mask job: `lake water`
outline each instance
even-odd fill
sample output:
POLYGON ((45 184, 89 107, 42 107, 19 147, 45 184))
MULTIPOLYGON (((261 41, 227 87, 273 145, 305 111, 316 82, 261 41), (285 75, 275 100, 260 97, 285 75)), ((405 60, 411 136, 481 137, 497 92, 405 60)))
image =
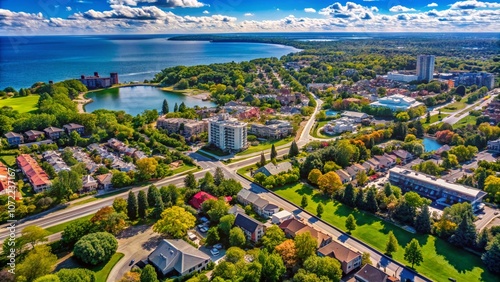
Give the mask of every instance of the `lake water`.
POLYGON ((433 151, 439 149, 442 145, 434 139, 425 137, 423 139, 423 143, 425 152, 428 152, 433 151))
POLYGON ((134 116, 141 113, 147 109, 151 110, 156 108, 160 113, 164 98, 168 102, 170 111, 173 111, 176 102, 179 106, 183 101, 187 107, 192 107, 196 106, 203 107, 210 107, 215 106, 215 103, 208 101, 203 101, 197 98, 182 94, 165 91, 155 87, 149 86, 129 86, 131 87, 111 88, 89 93, 86 96, 93 99, 92 103, 85 105, 85 109, 88 113, 98 109, 118 110, 122 110, 134 116))
POLYGON ((99 72, 101 76, 109 76, 109 72, 118 72, 120 81, 141 81, 153 78, 155 74, 165 68, 180 65, 194 65, 215 63, 248 61, 255 58, 278 57, 300 50, 292 47, 272 44, 248 43, 213 43, 205 41, 168 41, 168 35, 105 35, 101 36, 52 36, 8 37, 0 36, 0 89, 11 86, 17 89, 30 86, 37 81, 49 82, 49 80, 58 81, 80 77, 80 75, 91 75, 95 72, 99 72))

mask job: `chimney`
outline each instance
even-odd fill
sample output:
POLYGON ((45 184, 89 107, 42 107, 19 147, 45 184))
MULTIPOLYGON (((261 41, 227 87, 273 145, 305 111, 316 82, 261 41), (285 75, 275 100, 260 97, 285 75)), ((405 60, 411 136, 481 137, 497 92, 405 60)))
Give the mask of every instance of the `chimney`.
POLYGON ((98 72, 94 72, 94 76, 96 77, 100 77, 99 76, 98 72))

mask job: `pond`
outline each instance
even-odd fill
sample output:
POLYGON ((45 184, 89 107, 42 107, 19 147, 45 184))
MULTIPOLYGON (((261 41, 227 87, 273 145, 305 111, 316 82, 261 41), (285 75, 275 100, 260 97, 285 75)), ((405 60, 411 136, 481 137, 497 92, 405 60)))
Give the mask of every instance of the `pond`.
POLYGON ((340 112, 333 110, 328 110, 324 113, 326 113, 326 116, 335 116, 340 112))
POLYGON ((432 138, 424 137, 423 139, 423 143, 425 152, 428 152, 433 151, 439 149, 442 145, 434 139, 432 138))
POLYGON ((195 97, 178 93, 168 92, 152 86, 129 86, 131 87, 111 88, 89 93, 85 97, 90 98, 94 101, 89 104, 85 105, 85 109, 88 113, 98 109, 117 110, 122 110, 134 116, 141 113, 145 110, 157 109, 160 113, 162 105, 164 99, 166 99, 169 105, 170 111, 172 112, 175 104, 180 105, 183 101, 187 107, 192 107, 196 106, 203 107, 211 107, 215 106, 215 103, 208 101, 202 101, 200 97, 195 97))

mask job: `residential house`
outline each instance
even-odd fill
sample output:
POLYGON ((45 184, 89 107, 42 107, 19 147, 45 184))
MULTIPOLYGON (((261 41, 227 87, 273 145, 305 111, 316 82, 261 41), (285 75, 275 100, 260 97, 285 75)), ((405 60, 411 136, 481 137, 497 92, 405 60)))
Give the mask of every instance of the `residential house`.
POLYGON ((24 137, 20 134, 13 132, 9 132, 4 135, 8 142, 9 146, 15 146, 20 144, 24 142, 24 137))
POLYGON ((189 138, 194 135, 198 135, 203 132, 207 132, 208 128, 208 122, 205 120, 194 120, 182 118, 169 118, 161 117, 157 120, 156 127, 159 129, 164 129, 171 133, 179 133, 187 138, 189 138))
POLYGON ((260 238, 264 235, 265 227, 262 223, 250 217, 245 214, 239 213, 237 213, 234 223, 235 226, 241 228, 248 239, 254 242, 256 242, 260 240, 260 238))
POLYGON ((82 183, 83 183, 82 187, 82 191, 85 192, 89 192, 97 189, 98 187, 98 183, 91 175, 87 175, 82 177, 82 183))
POLYGON ((136 150, 133 154, 132 156, 136 159, 138 160, 140 159, 147 158, 147 155, 143 152, 139 150, 136 150))
POLYGON ((241 204, 245 205, 251 205, 255 212, 261 216, 267 218, 271 217, 274 213, 279 212, 279 207, 271 203, 257 194, 252 192, 248 189, 241 189, 237 195, 237 199, 241 204))
POLYGON ((356 163, 350 167, 354 168, 353 169, 359 173, 361 171, 365 171, 367 174, 369 171, 369 169, 368 169, 362 165, 358 163, 356 163))
POLYGON ((43 153, 42 152, 42 156, 45 161, 53 167, 56 173, 58 173, 63 170, 69 171, 71 170, 70 168, 64 161, 61 157, 59 153, 55 151, 47 151, 43 153))
POLYGON ((197 193, 190 199, 189 204, 194 208, 197 210, 199 210, 204 202, 211 199, 216 200, 218 199, 214 196, 210 194, 203 191, 201 191, 197 193))
POLYGON ((259 137, 275 139, 281 139, 290 135, 293 133, 293 128, 289 121, 273 120, 269 120, 271 121, 267 121, 265 125, 253 123, 250 127, 249 132, 251 134, 253 134, 259 137))
POLYGON ((340 177, 342 183, 345 184, 349 182, 350 180, 351 182, 351 178, 350 176, 346 171, 342 170, 338 170, 334 172, 340 177))
POLYGON ((211 260, 209 256, 181 239, 164 239, 159 245, 148 257, 148 261, 154 266, 158 273, 160 273, 165 277, 169 277, 182 276, 197 272, 205 269, 207 265, 211 260))
POLYGON ((366 169, 364 170, 368 173, 371 170, 376 168, 370 163, 371 162, 366 161, 364 163, 363 161, 362 167, 366 169))
POLYGON ((18 146, 19 148, 23 147, 27 147, 30 148, 34 145, 40 146, 43 145, 53 144, 54 142, 54 141, 49 139, 47 140, 43 140, 34 142, 19 144, 18 146))
POLYGON ((373 159, 377 160, 379 164, 380 169, 385 170, 390 168, 396 165, 395 159, 390 158, 387 154, 382 155, 384 156, 376 156, 378 155, 373 156, 373 159))
POLYGON ((298 235, 308 232, 312 235, 311 236, 317 240, 317 247, 319 248, 328 244, 333 240, 330 236, 319 231, 310 226, 303 223, 294 218, 290 218, 290 219, 283 221, 279 226, 284 232, 287 237, 292 238, 296 237, 298 235))
POLYGON ((498 153, 500 152, 500 139, 499 139, 492 141, 488 141, 487 144, 487 149, 490 151, 498 153))
POLYGON ((98 184, 98 188, 107 190, 113 188, 112 182, 111 181, 113 176, 112 173, 106 173, 108 174, 104 174, 96 176, 98 184))
POLYGON ((10 173, 7 167, 1 162, 0 163, 0 194, 3 195, 7 193, 7 190, 9 190, 9 177, 10 173))
POLYGON ((263 213, 264 217, 269 218, 273 216, 274 214, 279 212, 280 208, 278 206, 271 203, 268 203, 264 208, 263 213))
POLYGON ((52 140, 56 140, 60 138, 64 132, 64 130, 59 128, 53 127, 49 127, 44 129, 45 135, 48 138, 52 140))
POLYGON ((275 165, 275 164, 271 162, 256 170, 255 173, 259 173, 260 172, 268 176, 272 175, 276 175, 282 172, 286 172, 292 169, 292 164, 289 162, 285 162, 279 163, 275 165))
POLYGON ((381 166, 377 159, 376 159, 372 157, 373 158, 368 159, 365 163, 368 163, 375 171, 379 171, 381 168, 381 166))
POLYGON ((80 135, 82 136, 84 134, 85 128, 83 125, 72 123, 70 123, 63 126, 64 129, 68 135, 72 132, 75 131, 80 135))
POLYGON ((237 213, 243 213, 244 215, 245 211, 245 210, 238 205, 235 205, 231 207, 228 211, 228 213, 236 216, 237 213))
POLYGON ((280 111, 281 111, 282 114, 289 115, 301 114, 301 108, 296 106, 292 107, 287 106, 283 106, 280 111))
POLYGON ((328 257, 326 256, 331 257, 337 259, 341 264, 342 271, 346 274, 361 266, 362 255, 359 251, 355 251, 336 241, 333 241, 328 244, 324 246, 317 251, 318 256, 328 257))
POLYGON ((35 130, 30 130, 24 133, 24 134, 26 137, 27 141, 32 142, 36 141, 37 139, 45 137, 44 136, 44 132, 39 131, 35 130))
POLYGON ((362 120, 370 117, 368 114, 360 112, 346 111, 345 111, 341 113, 342 118, 343 117, 346 117, 353 120, 358 123, 360 123, 362 120))
POLYGON ((27 154, 22 154, 16 158, 17 165, 28 179, 33 188, 36 193, 40 192, 51 187, 51 182, 49 179, 49 177, 43 169, 38 165, 37 161, 27 154))
POLYGON ((388 276, 386 273, 370 264, 365 264, 354 276, 356 282, 399 282, 400 280, 395 277, 388 276))
POLYGON ((280 224, 286 220, 287 220, 293 217, 293 214, 285 210, 282 210, 282 211, 275 213, 272 217, 272 223, 275 224, 280 224))
POLYGON ((349 175, 350 179, 351 180, 355 180, 357 173, 357 171, 351 167, 347 167, 343 170, 349 175))

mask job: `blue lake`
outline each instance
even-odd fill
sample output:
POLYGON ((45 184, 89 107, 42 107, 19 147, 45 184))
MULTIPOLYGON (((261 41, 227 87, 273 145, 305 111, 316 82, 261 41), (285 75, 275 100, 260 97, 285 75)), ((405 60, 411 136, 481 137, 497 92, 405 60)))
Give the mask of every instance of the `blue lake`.
POLYGON ((439 149, 442 145, 434 139, 425 137, 423 139, 423 143, 425 152, 428 152, 433 151, 439 149))
POLYGON ((340 112, 333 110, 328 110, 325 112, 327 116, 335 116, 340 112))

